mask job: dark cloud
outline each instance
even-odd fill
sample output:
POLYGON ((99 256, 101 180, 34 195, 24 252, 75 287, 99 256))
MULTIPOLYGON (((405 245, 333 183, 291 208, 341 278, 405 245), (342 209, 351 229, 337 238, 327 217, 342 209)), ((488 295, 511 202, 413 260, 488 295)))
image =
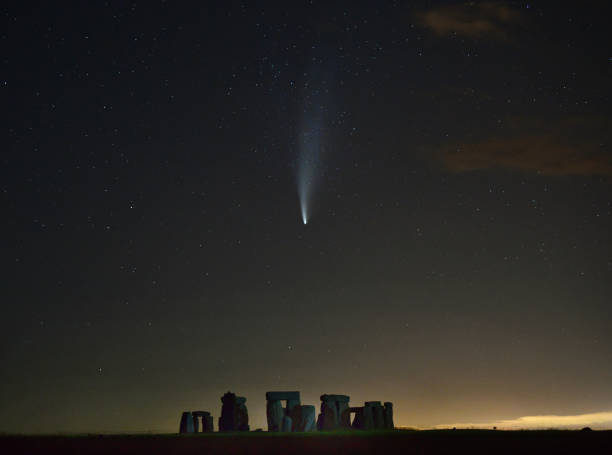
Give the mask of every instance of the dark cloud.
POLYGON ((537 173, 545 175, 601 175, 612 176, 612 155, 606 145, 605 136, 593 132, 599 128, 606 128, 610 119, 596 118, 581 120, 568 118, 551 123, 547 128, 541 127, 542 121, 533 122, 509 121, 510 126, 504 134, 493 135, 479 140, 443 144, 438 156, 446 170, 453 172, 465 172, 492 169, 507 169, 530 173, 537 173))
POLYGON ((438 35, 447 35, 453 33, 464 36, 476 38, 485 36, 501 39, 508 39, 508 27, 521 19, 518 11, 505 4, 498 2, 470 2, 455 5, 438 7, 418 13, 417 17, 421 25, 430 29, 438 35))

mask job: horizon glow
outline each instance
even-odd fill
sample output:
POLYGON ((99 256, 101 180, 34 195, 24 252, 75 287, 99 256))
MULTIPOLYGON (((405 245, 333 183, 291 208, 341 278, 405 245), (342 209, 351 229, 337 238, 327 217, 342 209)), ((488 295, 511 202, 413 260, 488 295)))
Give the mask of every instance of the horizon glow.
POLYGON ((483 423, 457 423, 442 425, 437 425, 433 428, 440 429, 445 429, 454 427, 459 428, 490 428, 494 426, 500 429, 516 430, 521 429, 547 429, 551 428, 568 429, 575 429, 587 426, 597 429, 612 429, 612 411, 602 411, 604 412, 589 413, 574 415, 546 415, 524 416, 514 419, 499 420, 483 423))

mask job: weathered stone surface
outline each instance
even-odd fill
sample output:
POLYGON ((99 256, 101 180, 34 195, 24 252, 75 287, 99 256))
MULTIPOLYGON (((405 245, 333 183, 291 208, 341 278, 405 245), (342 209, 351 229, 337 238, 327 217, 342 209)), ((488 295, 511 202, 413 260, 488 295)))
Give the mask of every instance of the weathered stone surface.
POLYGON ((350 415, 348 402, 342 401, 337 401, 338 425, 341 428, 345 429, 350 428, 350 415))
POLYGON ((316 410, 314 405, 302 405, 300 412, 300 420, 295 431, 304 432, 310 432, 316 430, 315 421, 316 410))
POLYGON ((384 428, 387 429, 393 429, 394 427, 393 416, 393 406, 391 402, 385 402, 384 405, 384 428))
POLYGON ((199 432, 199 428, 200 418, 202 419, 202 431, 204 432, 208 431, 204 428, 206 427, 206 423, 205 421, 207 417, 210 417, 210 413, 206 411, 191 411, 193 418, 194 432, 199 432))
POLYGON ((355 413, 355 416, 352 423, 352 428, 357 429, 364 429, 365 424, 364 417, 363 407, 351 407, 350 411, 355 413))
POLYGON ((268 425, 268 431, 272 432, 276 432, 281 431, 282 423, 282 418, 284 417, 285 413, 280 400, 268 400, 267 403, 266 410, 268 425))
POLYGON ((338 423, 337 406, 335 401, 322 401, 321 406, 321 410, 317 424, 318 429, 321 431, 328 431, 336 429, 338 427, 338 423))
POLYGON ((289 415, 291 414, 293 408, 297 406, 300 406, 301 402, 300 404, 299 398, 298 400, 287 400, 286 410, 286 414, 289 415))
POLYGON ((183 412, 181 418, 179 430, 180 433, 193 433, 194 431, 194 418, 191 412, 183 412))
POLYGON ((237 402, 240 403, 237 405, 238 409, 237 413, 238 415, 238 431, 249 431, 250 428, 248 422, 249 420, 248 415, 248 411, 246 405, 246 397, 236 397, 238 398, 237 402))
POLYGON ((291 417, 287 416, 283 416, 282 422, 282 426, 281 431, 284 432, 291 432, 292 430, 293 421, 292 421, 291 417))
POLYGON ((346 395, 332 394, 325 394, 320 397, 322 402, 321 405, 321 412, 317 421, 317 427, 319 430, 326 431, 350 427, 350 416, 348 403, 350 399, 350 397, 346 395))
POLYGON ((292 420, 292 431, 296 432, 303 431, 299 428, 301 423, 302 417, 302 405, 294 405, 290 411, 287 407, 286 413, 292 420))
POLYGON ((373 419, 373 428, 376 429, 384 429, 385 427, 384 414, 384 408, 380 405, 376 406, 371 406, 373 419))
POLYGON ((248 412, 245 404, 246 402, 246 398, 237 396, 230 392, 228 392, 221 398, 222 404, 221 416, 219 418, 219 432, 232 431, 248 431, 249 427, 248 422, 248 412))
POLYGON ((266 392, 266 400, 271 401, 288 400, 300 401, 300 391, 272 391, 270 392, 266 392))
POLYGON ((317 430, 316 429, 315 419, 316 415, 316 410, 315 406, 311 405, 301 405, 297 406, 294 406, 289 414, 293 422, 292 431, 295 432, 304 432, 317 430))
POLYGON ((365 402, 365 406, 372 406, 370 407, 377 406, 382 406, 381 402, 379 401, 367 401, 369 402, 365 402))
POLYGON ((213 417, 210 415, 206 415, 202 417, 202 432, 206 432, 205 433, 214 431, 213 422, 213 417))
POLYGON ((220 432, 233 431, 237 431, 237 414, 236 395, 228 391, 221 399, 222 403, 222 407, 221 414, 218 425, 220 432))
POLYGON ((325 394, 320 397, 321 401, 328 401, 343 402, 347 402, 347 404, 350 400, 350 397, 345 395, 329 394, 325 394))
POLYGON ((372 407, 370 406, 365 406, 362 408, 363 412, 363 427, 362 429, 366 430, 370 430, 374 429, 374 423, 373 418, 372 407))
POLYGON ((268 431, 283 431, 283 416, 291 417, 293 421, 293 427, 295 427, 300 417, 300 391, 271 391, 266 393, 267 405, 266 409, 268 421, 268 431), (282 400, 287 402, 286 408, 282 408, 282 400))

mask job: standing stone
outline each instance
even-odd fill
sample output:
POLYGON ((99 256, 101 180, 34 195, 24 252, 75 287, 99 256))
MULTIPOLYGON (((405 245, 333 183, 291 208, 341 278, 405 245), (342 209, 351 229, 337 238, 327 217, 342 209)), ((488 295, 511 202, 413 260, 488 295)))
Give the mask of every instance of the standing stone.
POLYGON ((181 418, 179 432, 182 433, 193 433, 194 431, 194 418, 191 412, 183 412, 181 418))
POLYGON ((291 432, 293 423, 291 417, 287 416, 283 416, 282 423, 282 427, 281 431, 284 432, 291 432))
POLYGON ((197 414, 193 414, 193 420, 194 432, 197 433, 199 432, 199 417, 197 414))
POLYGON ((364 429, 365 422, 364 421, 364 416, 363 407, 353 407, 355 408, 351 408, 351 411, 355 412, 355 416, 352 423, 352 428, 361 430, 364 429))
POLYGON ((222 403, 222 407, 221 414, 219 420, 218 426, 220 432, 235 431, 237 430, 237 414, 236 395, 230 392, 226 392, 221 399, 222 403))
POLYGON ((303 431, 300 427, 302 420, 302 407, 304 406, 298 405, 294 405, 291 410, 287 409, 285 414, 292 419, 292 432, 296 432, 303 431))
POLYGON ((301 405, 301 417, 300 422, 298 425, 298 431, 305 432, 310 432, 316 430, 315 420, 316 410, 314 405, 301 405))
POLYGON ((384 405, 384 428, 387 429, 394 429, 393 414, 393 406, 391 402, 385 402, 384 405))
POLYGON ((362 408, 363 416, 363 422, 362 429, 367 430, 372 430, 375 428, 374 425, 373 415, 371 406, 365 406, 362 408))
POLYGON ((194 426, 196 434, 199 430, 199 419, 202 418, 202 432, 208 432, 212 431, 212 418, 209 412, 205 411, 191 411, 194 418, 194 426))
POLYGON ((237 413, 237 431, 249 431, 250 428, 249 425, 248 411, 246 405, 246 397, 236 397, 237 413))
POLYGON ((272 391, 270 392, 266 392, 266 398, 267 402, 266 411, 268 423, 268 431, 283 431, 283 417, 287 416, 292 418, 292 424, 294 428, 298 419, 299 421, 300 403, 300 391, 272 391), (285 409, 282 406, 282 401, 286 401, 287 405, 285 409))
POLYGON ((343 429, 346 429, 350 428, 350 420, 349 403, 342 401, 337 401, 338 419, 339 419, 338 426, 343 429))
POLYGON ((209 433, 207 432, 212 432, 214 431, 213 424, 213 417, 209 414, 202 417, 202 432, 209 433))
POLYGON ((219 418, 219 432, 236 431, 249 431, 248 418, 248 412, 246 406, 246 397, 237 397, 234 393, 228 392, 221 398, 222 403, 223 403, 220 417, 219 418))
POLYGON ((373 423, 373 429, 382 429, 385 427, 384 420, 384 410, 382 406, 380 401, 371 401, 365 403, 365 407, 371 408, 373 423))
POLYGON ((287 415, 291 415, 291 413, 294 407, 299 406, 300 406, 300 402, 299 398, 297 399, 295 399, 287 400, 286 413, 287 415))
POLYGON ((328 431, 336 429, 338 425, 338 420, 336 402, 334 401, 322 401, 321 406, 321 411, 317 425, 320 431, 328 431))
POLYGON ((377 429, 384 429, 385 427, 384 414, 384 408, 381 406, 374 406, 373 408, 373 412, 374 428, 377 429))
POLYGON ((347 411, 350 397, 345 395, 325 394, 320 397, 322 402, 321 407, 321 411, 317 423, 317 428, 322 431, 328 431, 340 428, 346 428, 350 427, 350 416, 347 411))
POLYGON ((282 419, 284 415, 284 411, 281 404, 280 400, 268 400, 267 403, 266 410, 268 425, 268 432, 276 432, 281 431, 282 419))

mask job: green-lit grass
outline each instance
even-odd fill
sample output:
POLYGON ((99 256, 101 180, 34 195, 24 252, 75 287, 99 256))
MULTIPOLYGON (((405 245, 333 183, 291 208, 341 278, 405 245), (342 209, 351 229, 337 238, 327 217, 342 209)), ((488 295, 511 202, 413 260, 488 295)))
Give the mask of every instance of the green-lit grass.
POLYGON ((591 432, 552 430, 508 431, 496 430, 393 430, 389 431, 350 431, 299 433, 270 433, 266 432, 178 434, 125 434, 93 435, 89 434, 24 436, 20 435, 0 435, 0 453, 15 454, 96 454, 109 453, 114 455, 143 453, 160 454, 166 453, 181 454, 231 454, 235 453, 299 455, 306 454, 324 455, 329 454, 437 454, 441 453, 512 454, 522 453, 559 454, 612 453, 612 431, 595 431, 591 432))

